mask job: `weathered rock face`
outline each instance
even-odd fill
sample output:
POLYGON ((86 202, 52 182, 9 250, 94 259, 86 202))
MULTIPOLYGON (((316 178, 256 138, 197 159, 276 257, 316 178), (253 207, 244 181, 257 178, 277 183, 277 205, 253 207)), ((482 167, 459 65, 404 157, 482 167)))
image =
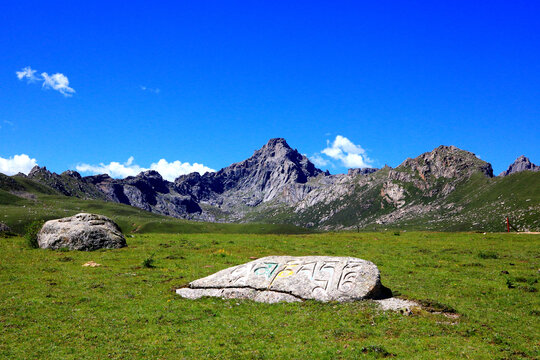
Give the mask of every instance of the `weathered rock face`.
POLYGON ((406 193, 405 189, 398 184, 389 181, 384 183, 380 194, 382 198, 381 205, 384 201, 391 204, 398 208, 402 207, 406 203, 405 199, 406 193))
POLYGON ((98 189, 92 184, 83 181, 79 173, 75 171, 68 170, 59 175, 53 172, 51 172, 45 167, 40 167, 36 165, 28 174, 28 178, 39 182, 50 187, 64 195, 77 197, 85 199, 93 199, 108 200, 108 198, 98 189))
POLYGON ((380 169, 374 168, 349 168, 348 171, 347 175, 351 176, 364 175, 368 175, 373 173, 379 170, 380 169))
POLYGON ((305 194, 304 188, 298 185, 307 183, 309 179, 324 173, 315 167, 308 158, 290 147, 283 138, 271 139, 265 146, 255 152, 252 157, 242 162, 233 164, 214 173, 207 173, 203 175, 193 174, 182 176, 175 180, 175 184, 181 189, 183 193, 193 195, 197 201, 202 202, 225 209, 232 209, 245 206, 254 207, 258 205, 275 199, 286 203, 296 201, 305 194))
POLYGON ((538 166, 532 163, 528 158, 523 155, 515 159, 514 163, 509 166, 507 170, 502 172, 499 176, 506 176, 515 173, 523 171, 540 171, 540 166, 538 166))
POLYGON ((477 158, 473 153, 462 150, 454 146, 447 146, 441 145, 432 151, 424 153, 416 158, 406 160, 395 170, 400 170, 404 168, 409 169, 417 173, 425 181, 429 181, 430 176, 436 179, 441 178, 464 178, 469 177, 474 173, 479 171, 483 173, 488 177, 493 177, 493 171, 490 164, 477 158))
POLYGON ((55 249, 64 248, 72 250, 79 250, 90 251, 104 248, 108 249, 119 248, 127 246, 126 241, 118 225, 108 218, 102 215, 81 213, 74 216, 60 219, 47 221, 38 234, 38 243, 41 248, 55 249))
POLYGON ((114 179, 107 175, 103 175, 89 176, 82 179, 95 186, 108 197, 109 200, 137 207, 149 211, 165 215, 176 217, 190 218, 194 215, 199 214, 203 211, 192 196, 183 192, 173 183, 164 180, 158 172, 150 170, 133 177, 128 177, 124 179, 114 179))
POLYGON ((223 270, 204 278, 191 282, 187 288, 178 289, 177 293, 184 297, 192 299, 208 296, 231 298, 242 298, 271 303, 282 301, 290 302, 311 299, 321 301, 337 301, 341 302, 368 299, 376 299, 389 297, 392 293, 381 284, 379 271, 376 265, 368 261, 351 257, 310 256, 302 257, 279 256, 270 256, 223 270))

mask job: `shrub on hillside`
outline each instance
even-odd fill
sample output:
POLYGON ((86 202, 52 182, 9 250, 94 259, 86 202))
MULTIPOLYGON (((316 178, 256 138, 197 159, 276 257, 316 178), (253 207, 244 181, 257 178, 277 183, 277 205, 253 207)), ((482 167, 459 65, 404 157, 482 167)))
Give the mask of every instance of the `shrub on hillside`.
POLYGON ((150 256, 143 260, 142 265, 143 267, 148 268, 155 268, 154 261, 154 254, 150 255, 150 256))
POLYGON ((28 246, 32 248, 38 248, 39 246, 38 242, 37 237, 38 232, 40 231, 44 224, 44 220, 36 220, 38 221, 33 221, 33 222, 26 226, 24 236, 27 241, 28 246))
POLYGON ((478 253, 478 257, 482 259, 497 259, 499 258, 498 254, 494 252, 488 251, 484 252, 482 251, 478 253))

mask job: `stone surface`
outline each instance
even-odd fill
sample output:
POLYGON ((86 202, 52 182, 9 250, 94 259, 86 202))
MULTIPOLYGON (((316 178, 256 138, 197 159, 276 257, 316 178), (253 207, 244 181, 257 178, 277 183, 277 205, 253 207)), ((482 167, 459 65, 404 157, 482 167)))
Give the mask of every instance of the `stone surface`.
POLYGON ((85 263, 81 266, 86 267, 97 267, 102 266, 102 265, 93 261, 90 261, 85 263))
POLYGON ((233 298, 238 299, 247 299, 259 302, 269 303, 286 302, 300 302, 303 300, 290 294, 266 290, 267 291, 262 291, 249 288, 231 288, 211 289, 213 288, 203 289, 182 288, 177 290, 178 294, 185 298, 192 299, 196 299, 207 296, 212 297, 220 297, 225 299, 229 299, 233 298))
POLYGON ((104 248, 108 249, 119 248, 126 246, 126 241, 118 225, 108 218, 101 215, 84 213, 80 213, 71 217, 47 221, 38 234, 38 243, 41 248, 55 249, 64 248, 72 250, 82 250, 89 251, 104 248))
POLYGON ((383 311, 397 311, 408 315, 412 313, 413 309, 417 308, 421 308, 420 304, 412 301, 393 297, 391 298, 376 300, 375 301, 380 307, 383 311))
POLYGON ((376 265, 368 261, 351 257, 309 256, 303 257, 281 256, 271 256, 252 261, 248 263, 225 269, 204 278, 191 282, 187 288, 178 289, 177 293, 183 297, 194 299, 206 296, 249 299, 256 301, 273 303, 282 301, 291 302, 311 299, 321 301, 337 301, 341 302, 368 299, 376 299, 389 297, 391 292, 381 284, 379 271, 376 265))

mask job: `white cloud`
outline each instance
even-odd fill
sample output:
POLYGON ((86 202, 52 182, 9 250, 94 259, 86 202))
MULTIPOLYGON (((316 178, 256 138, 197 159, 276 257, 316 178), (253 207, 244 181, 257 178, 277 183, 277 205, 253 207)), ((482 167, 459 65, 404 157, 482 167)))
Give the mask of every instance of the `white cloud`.
MULTIPOLYGON (((350 168, 360 168, 369 167, 373 161, 367 157, 364 149, 359 145, 355 144, 347 138, 338 134, 333 142, 327 141, 327 147, 321 151, 321 153, 334 160, 340 161, 342 166, 350 168)), ((319 154, 315 154, 312 158, 317 156, 321 157, 319 154)))
POLYGON ((320 167, 324 167, 329 165, 330 164, 331 164, 329 160, 325 159, 319 154, 315 154, 310 157, 309 158, 312 163, 316 166, 320 168, 320 167))
POLYGON ((42 88, 50 88, 59 92, 66 97, 70 97, 76 91, 69 86, 69 82, 68 77, 61 73, 57 73, 50 75, 46 72, 42 72, 40 76, 36 76, 35 74, 37 71, 28 66, 24 68, 20 71, 16 71, 16 74, 19 80, 27 79, 29 83, 31 82, 42 81, 42 88))
POLYGON ((16 74, 19 80, 22 80, 26 78, 29 82, 32 82, 38 80, 38 77, 35 76, 36 70, 31 69, 29 66, 24 68, 20 71, 17 71, 16 74))
POLYGON ((130 157, 125 163, 114 162, 110 162, 109 164, 100 163, 99 165, 92 165, 83 163, 76 166, 77 171, 85 173, 100 174, 107 174, 115 178, 124 178, 128 176, 135 176, 141 172, 147 170, 137 165, 133 165, 134 158, 130 157))
POLYGON ((21 154, 8 158, 4 158, 0 157, 0 173, 8 175, 13 175, 19 173, 19 172, 27 174, 33 167, 37 165, 36 159, 31 158, 25 154, 21 154))
POLYGON ((84 173, 101 174, 105 173, 114 178, 124 178, 128 176, 135 176, 141 172, 149 170, 154 170, 159 172, 163 178, 170 181, 174 181, 178 176, 194 172, 198 172, 201 174, 208 172, 214 172, 215 170, 198 163, 191 164, 187 162, 183 163, 177 160, 169 163, 166 159, 161 159, 156 163, 152 163, 149 168, 145 168, 133 163, 134 158, 130 157, 125 163, 111 162, 108 164, 100 163, 99 165, 81 164, 76 166, 77 171, 84 173))
POLYGON ((56 73, 50 76, 44 71, 41 75, 44 81, 42 87, 47 88, 51 88, 58 91, 66 97, 70 97, 75 91, 73 88, 69 87, 69 82, 68 78, 64 75, 60 73, 56 73))
POLYGON ((158 94, 160 93, 160 89, 158 88, 151 88, 144 86, 140 86, 140 89, 144 91, 148 91, 153 93, 158 94))
POLYGON ((151 163, 150 169, 157 171, 161 174, 163 178, 170 181, 174 181, 178 176, 191 173, 196 172, 203 174, 207 172, 215 172, 215 170, 198 163, 191 164, 187 162, 183 163, 177 160, 169 163, 165 159, 161 159, 156 163, 151 163))

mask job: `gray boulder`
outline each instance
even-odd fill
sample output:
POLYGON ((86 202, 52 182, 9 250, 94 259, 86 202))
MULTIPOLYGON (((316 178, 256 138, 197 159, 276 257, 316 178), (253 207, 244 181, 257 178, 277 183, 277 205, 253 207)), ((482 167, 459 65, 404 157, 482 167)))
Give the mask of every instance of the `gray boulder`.
POLYGON ((101 215, 84 213, 80 213, 71 217, 47 221, 38 234, 38 243, 40 248, 56 249, 63 248, 67 248, 71 250, 79 250, 90 251, 104 248, 108 249, 119 248, 127 246, 126 241, 118 225, 108 218, 101 215))
POLYGON ((178 294, 185 298, 194 299, 206 296, 249 299, 256 301, 271 303, 283 301, 288 302, 300 301, 309 299, 321 301, 337 301, 342 302, 367 299, 378 299, 391 296, 391 292, 381 284, 379 271, 376 265, 368 261, 351 257, 309 256, 302 257, 282 256, 270 256, 244 264, 222 270, 212 275, 191 282, 188 287, 176 290, 178 294))
POLYGON ((0 232, 10 232, 11 230, 7 225, 1 222, 0 223, 0 232))

